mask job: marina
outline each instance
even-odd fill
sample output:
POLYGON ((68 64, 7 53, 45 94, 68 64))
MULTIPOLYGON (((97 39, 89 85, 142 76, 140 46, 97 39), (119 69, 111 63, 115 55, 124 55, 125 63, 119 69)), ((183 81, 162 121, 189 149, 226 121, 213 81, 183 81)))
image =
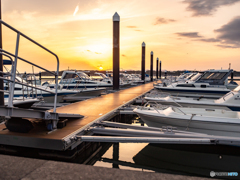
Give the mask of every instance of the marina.
MULTIPOLYGON (((209 16, 216 12, 219 7, 204 0, 205 5, 216 6, 208 11, 196 1, 171 2, 151 2, 146 14, 139 13, 133 14, 129 3, 103 2, 78 2, 74 0, 68 3, 58 2, 54 6, 52 1, 40 6, 38 1, 24 2, 25 9, 16 2, 0 1, 0 167, 0 179, 139 179, 219 179, 239 179, 240 167, 240 73, 237 62, 240 35, 238 29, 240 18, 236 16, 220 27, 216 25, 224 22, 228 18, 211 23, 216 35, 213 39, 207 37, 212 30, 204 25, 200 26, 193 21, 194 16, 209 16), (171 18, 174 12, 153 12, 149 16, 149 12, 157 7, 170 7, 174 4, 181 12, 171 18), (120 10, 109 16, 109 13, 118 6, 120 10), (73 6, 76 7, 74 13, 69 16, 73 6), (221 48, 229 49, 227 51, 216 51, 221 48), (14 21, 13 17, 19 17, 19 22, 14 21), (185 11, 192 11, 192 16, 188 15, 185 11), (48 8, 55 7, 51 14, 48 8), (183 32, 187 29, 192 29, 192 32, 183 32), (163 18, 164 13, 168 14, 168 18, 163 18), (146 26, 147 21, 152 28, 146 26), (182 10, 185 3, 186 10, 182 10), (196 27, 189 25, 194 23, 196 27), (203 10, 198 11, 196 7, 203 10), (200 32, 202 28, 207 29, 200 32)), ((141 2, 132 2, 137 8, 146 6, 141 2)), ((218 6, 233 5, 239 5, 238 1, 218 6)))

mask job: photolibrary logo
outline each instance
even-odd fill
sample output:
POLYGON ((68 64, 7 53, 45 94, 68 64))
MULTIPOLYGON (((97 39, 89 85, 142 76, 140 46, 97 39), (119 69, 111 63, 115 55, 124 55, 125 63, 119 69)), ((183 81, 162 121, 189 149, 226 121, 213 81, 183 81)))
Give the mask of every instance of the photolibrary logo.
POLYGON ((214 171, 211 171, 210 174, 211 177, 214 177, 216 175, 214 171))
POLYGON ((217 172, 211 171, 210 174, 211 177, 220 176, 238 176, 238 172, 217 172))

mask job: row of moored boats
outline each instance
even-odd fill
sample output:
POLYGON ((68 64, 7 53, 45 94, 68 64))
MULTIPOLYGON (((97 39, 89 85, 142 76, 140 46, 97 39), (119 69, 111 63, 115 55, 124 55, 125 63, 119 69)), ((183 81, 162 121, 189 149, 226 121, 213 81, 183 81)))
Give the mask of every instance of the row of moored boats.
MULTIPOLYGON (((94 79, 82 71, 64 71, 58 83, 58 87, 53 83, 47 81, 43 82, 34 75, 22 74, 18 74, 15 79, 16 83, 15 84, 13 100, 13 105, 16 107, 26 108, 30 108, 34 104, 54 104, 55 90, 56 88, 58 89, 57 94, 57 103, 73 102, 87 98, 95 97, 105 93, 107 90, 112 88, 113 84, 112 77, 110 73, 106 75, 102 73, 95 73, 94 79)), ((124 88, 126 87, 143 83, 140 76, 134 74, 120 73, 120 88, 124 88)), ((8 105, 9 93, 8 94, 9 87, 9 82, 6 80, 4 80, 4 89, 5 91, 4 96, 5 104, 8 105)), ((4 60, 4 65, 11 65, 11 61, 7 60, 4 60)), ((10 79, 11 75, 6 73, 5 78, 10 79)))
POLYGON ((136 108, 134 110, 148 126, 158 127, 169 126, 176 127, 180 130, 219 136, 229 136, 240 137, 240 86, 236 83, 232 81, 229 82, 228 78, 232 72, 232 70, 210 70, 202 72, 184 74, 176 78, 175 83, 168 80, 163 80, 162 83, 155 84, 155 92, 149 94, 144 98, 149 102, 141 107, 136 108))

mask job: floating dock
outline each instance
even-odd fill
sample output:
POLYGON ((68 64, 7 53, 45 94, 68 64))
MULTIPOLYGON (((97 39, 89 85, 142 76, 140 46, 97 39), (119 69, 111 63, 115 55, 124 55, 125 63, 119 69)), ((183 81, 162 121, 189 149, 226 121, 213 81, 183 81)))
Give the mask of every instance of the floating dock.
POLYGON ((122 90, 102 96, 75 103, 62 107, 57 108, 56 113, 81 114, 85 118, 77 119, 72 119, 67 122, 67 126, 61 129, 57 129, 53 131, 47 131, 45 125, 42 121, 34 121, 34 128, 28 133, 22 133, 10 132, 6 127, 3 122, 0 126, 0 144, 3 145, 19 146, 20 147, 35 148, 51 150, 58 150, 63 151, 68 149, 72 149, 76 147, 80 144, 80 141, 76 141, 72 138, 77 135, 82 135, 82 133, 95 123, 98 123, 102 121, 107 120, 111 117, 115 116, 118 109, 122 107, 135 101, 136 98, 140 97, 148 92, 153 89, 153 82, 149 83, 127 89, 122 90))

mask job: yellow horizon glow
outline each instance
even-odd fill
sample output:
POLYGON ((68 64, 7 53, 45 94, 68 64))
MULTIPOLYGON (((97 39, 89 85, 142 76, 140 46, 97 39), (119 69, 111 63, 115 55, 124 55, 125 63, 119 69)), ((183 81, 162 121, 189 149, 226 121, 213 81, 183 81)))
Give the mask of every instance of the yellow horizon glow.
MULTIPOLYGON (((150 4, 147 0, 137 1, 113 1, 107 0, 101 1, 81 1, 73 0, 68 3, 50 1, 43 5, 38 0, 33 0, 28 3, 15 0, 2 0, 3 20, 58 55, 60 62, 60 70, 66 69, 93 70, 102 70, 95 64, 101 64, 105 70, 112 70, 112 16, 117 11, 120 16, 120 68, 126 70, 141 70, 141 45, 143 41, 146 43, 146 70, 150 69, 150 52, 154 51, 154 68, 155 70, 157 56, 162 62, 162 70, 182 70, 187 69, 191 70, 222 69, 227 69, 230 62, 234 70, 240 70, 240 60, 239 48, 221 48, 216 46, 219 42, 213 43, 201 41, 191 38, 177 36, 177 32, 198 32, 200 37, 209 38, 216 38, 218 34, 214 30, 221 28, 235 17, 239 16, 240 2, 230 6, 224 6, 216 10, 213 16, 205 16, 193 17, 192 12, 186 11, 187 5, 180 0, 174 1, 164 1, 152 0, 150 4), (162 18, 166 20, 174 20, 167 23, 156 24, 157 18, 162 18)), ((19 56, 30 60, 37 64, 46 66, 52 70, 56 70, 56 59, 52 56, 28 42, 21 37, 20 41, 19 56)), ((13 33, 3 28, 3 48, 8 50, 14 54, 15 52, 16 34, 13 33)), ((22 63, 18 63, 18 71, 23 72, 33 68, 26 66, 22 63)))

